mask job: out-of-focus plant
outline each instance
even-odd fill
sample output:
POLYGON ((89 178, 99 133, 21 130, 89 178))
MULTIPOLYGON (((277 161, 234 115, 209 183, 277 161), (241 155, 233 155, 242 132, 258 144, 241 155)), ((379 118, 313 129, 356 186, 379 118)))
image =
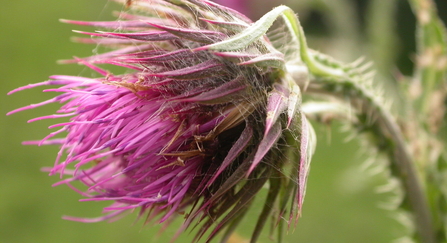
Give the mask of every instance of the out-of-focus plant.
MULTIPOLYGON (((341 0, 333 1, 318 0, 320 1, 289 1, 290 4, 305 5, 320 12, 332 28, 330 30, 333 38, 324 42, 330 44, 326 51, 347 60, 355 53, 361 50, 375 61, 376 79, 364 90, 370 92, 370 99, 360 90, 353 93, 339 87, 339 100, 349 104, 350 109, 357 106, 357 121, 351 120, 351 124, 358 133, 369 134, 361 140, 366 142, 365 149, 370 155, 371 163, 379 163, 372 158, 378 158, 377 152, 384 154, 390 159, 387 169, 390 173, 390 188, 399 195, 392 209, 399 213, 398 217, 407 227, 410 233, 405 239, 422 242, 446 242, 446 183, 447 175, 445 171, 446 161, 446 122, 447 82, 446 78, 447 66, 447 35, 445 26, 438 15, 435 2, 422 0, 408 1, 416 18, 416 55, 413 75, 409 77, 391 77, 390 73, 394 72, 397 46, 395 16, 398 1, 368 1, 368 8, 365 20, 367 39, 361 39, 360 29, 357 25, 359 17, 350 1, 341 0), (356 96, 363 93, 364 99, 359 104, 356 96), (368 107, 368 103, 379 105, 375 108, 368 107), (381 91, 374 94, 374 90, 381 91)), ((346 121, 337 111, 331 116, 323 108, 320 117, 336 117, 346 121)), ((309 87, 303 94, 313 96, 312 87, 319 82, 317 78, 310 82, 309 87)), ((333 95, 338 92, 324 92, 333 95)))
MULTIPOLYGON (((60 183, 71 185, 72 181, 80 181, 89 186, 88 193, 80 192, 93 200, 112 200, 115 204, 105 209, 113 213, 95 220, 108 219, 130 209, 138 208, 150 218, 160 216, 159 222, 169 222, 179 213, 188 210, 182 231, 195 222, 202 226, 197 235, 198 240, 209 228, 213 228, 209 240, 225 228, 224 242, 237 226, 256 194, 264 185, 268 185, 268 195, 252 236, 252 242, 256 241, 269 215, 274 215, 273 225, 279 226, 279 242, 285 218, 290 225, 300 215, 315 138, 308 119, 316 122, 338 120, 349 126, 355 135, 362 135, 361 140, 373 163, 378 153, 386 157, 390 185, 400 196, 391 210, 405 212, 409 240, 427 243, 447 241, 447 153, 445 149, 447 86, 447 30, 438 16, 434 2, 429 0, 408 0, 417 18, 417 55, 413 76, 393 86, 382 81, 392 79, 386 75, 393 57, 387 50, 394 45, 391 23, 396 1, 370 0, 368 36, 372 45, 371 58, 377 61, 378 77, 374 80, 374 69, 362 58, 347 65, 310 48, 298 18, 290 8, 283 6, 276 7, 254 23, 234 10, 201 0, 122 1, 131 13, 121 13, 122 20, 114 22, 94 22, 66 21, 71 23, 101 27, 114 30, 109 32, 86 33, 97 39, 78 39, 82 42, 102 44, 117 49, 104 54, 73 60, 100 73, 104 77, 95 79, 54 75, 51 80, 37 85, 64 85, 52 90, 63 94, 46 102, 16 110, 32 108, 50 102, 66 102, 59 112, 64 114, 34 119, 72 116, 69 123, 56 124, 69 134, 64 139, 48 140, 53 134, 39 142, 62 145, 58 159, 64 152, 68 155, 65 161, 57 162, 51 172, 70 176, 60 183), (129 68, 127 73, 116 75, 100 68, 95 64, 111 64, 129 68), (67 166, 76 161, 75 170, 68 170, 67 166), (394 92, 385 92, 380 87, 388 87, 394 92)), ((329 44, 341 47, 329 49, 331 53, 344 59, 352 58, 343 51, 348 40, 350 49, 362 49, 360 36, 352 19, 356 12, 346 0, 321 0, 305 3, 326 12, 332 22, 336 41, 329 44)), ((248 7, 238 2, 233 7, 248 7)), ((38 86, 30 85, 17 90, 38 86)))

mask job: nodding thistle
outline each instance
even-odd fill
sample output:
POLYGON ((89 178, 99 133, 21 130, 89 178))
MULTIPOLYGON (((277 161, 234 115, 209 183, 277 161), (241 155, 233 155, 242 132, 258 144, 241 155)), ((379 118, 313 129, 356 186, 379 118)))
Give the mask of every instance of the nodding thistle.
MULTIPOLYGON (((193 224, 202 225, 195 240, 199 239, 210 229, 208 241, 225 228, 231 233, 259 191, 268 183, 269 189, 264 208, 259 217, 251 241, 256 241, 267 218, 275 214, 278 220, 272 224, 292 223, 299 216, 304 196, 310 158, 313 152, 313 130, 302 113, 300 89, 287 70, 297 70, 305 80, 307 71, 301 63, 298 51, 283 50, 278 33, 270 32, 271 40, 265 34, 287 7, 279 7, 254 23, 236 11, 205 0, 142 0, 122 1, 127 11, 116 21, 106 22, 62 21, 66 23, 98 27, 104 30, 92 33, 78 32, 92 37, 76 39, 82 43, 93 43, 108 47, 111 51, 89 57, 63 61, 85 65, 102 75, 98 78, 57 75, 44 82, 21 87, 9 93, 39 86, 58 85, 48 90, 62 93, 49 100, 15 110, 8 114, 55 102, 63 104, 56 114, 33 119, 31 121, 61 117, 70 117, 70 121, 53 125, 60 129, 34 144, 58 144, 61 150, 49 175, 60 174, 64 178, 56 184, 65 184, 73 188, 72 182, 79 181, 87 186, 87 190, 75 189, 90 201, 108 200, 114 202, 104 210, 109 213, 96 219, 67 218, 84 222, 93 222, 110 219, 130 210, 139 209, 141 214, 165 224, 182 213, 186 217, 180 232, 193 224), (126 72, 119 74, 103 69, 102 64, 110 64, 126 68, 126 72)), ((289 33, 290 41, 299 41, 289 33)))
MULTIPOLYGON (((168 225, 177 217, 183 217, 183 222, 174 238, 187 229, 195 228, 195 241, 203 239, 208 242, 220 235, 225 243, 257 197, 265 201, 253 229, 251 242, 256 242, 267 221, 279 229, 278 242, 285 224, 294 225, 301 213, 311 159, 315 146, 315 136, 307 117, 323 122, 339 119, 357 135, 368 133, 361 140, 371 153, 369 159, 376 158, 378 152, 388 159, 387 174, 399 197, 395 202, 395 207, 410 213, 409 235, 413 240, 426 243, 446 241, 445 179, 446 157, 443 123, 445 88, 447 30, 437 14, 435 4, 422 4, 422 0, 408 1, 418 17, 417 56, 432 60, 416 62, 411 85, 396 86, 396 95, 384 95, 373 80, 374 73, 363 59, 345 64, 309 48, 299 21, 291 9, 285 6, 276 7, 255 22, 237 11, 206 0, 115 0, 123 6, 118 20, 97 22, 61 20, 66 23, 100 28, 100 32, 76 32, 87 37, 76 38, 77 42, 104 47, 105 52, 62 62, 81 64, 99 74, 97 78, 60 75, 51 76, 47 81, 18 88, 10 93, 40 86, 55 86, 45 90, 59 93, 54 98, 14 110, 10 114, 52 103, 62 103, 56 114, 35 118, 30 121, 65 117, 69 120, 49 127, 58 129, 41 140, 26 143, 41 145, 51 144, 60 146, 54 166, 48 170, 51 175, 59 175, 61 179, 55 185, 67 185, 83 196, 82 201, 110 201, 111 205, 103 209, 105 214, 97 218, 65 218, 85 222, 96 222, 115 218, 128 211, 140 210, 139 217, 146 217, 145 221, 168 225), (403 98, 402 102, 393 102, 393 96, 403 98), (301 99, 301 89, 305 91, 305 104, 301 99)), ((240 9, 244 6, 239 2, 233 6, 240 9)))

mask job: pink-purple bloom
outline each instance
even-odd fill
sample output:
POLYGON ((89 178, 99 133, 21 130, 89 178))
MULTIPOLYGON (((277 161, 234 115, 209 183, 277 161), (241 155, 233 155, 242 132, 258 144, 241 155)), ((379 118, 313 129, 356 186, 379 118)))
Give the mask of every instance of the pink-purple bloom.
POLYGON ((67 23, 99 27, 106 30, 92 33, 80 32, 94 38, 78 38, 78 42, 98 44, 112 48, 109 52, 88 57, 65 61, 67 63, 80 63, 99 73, 101 78, 93 78, 57 75, 44 82, 16 89, 10 93, 40 86, 57 85, 45 90, 60 93, 55 98, 15 110, 12 113, 51 103, 63 103, 57 114, 36 118, 32 120, 70 117, 69 121, 51 126, 59 129, 38 142, 28 143, 60 145, 60 149, 50 175, 60 174, 63 178, 58 184, 66 184, 86 197, 85 201, 112 201, 105 216, 93 219, 68 218, 85 222, 94 222, 112 218, 129 210, 140 209, 140 214, 167 224, 178 215, 186 215, 182 231, 192 224, 202 224, 196 238, 200 239, 209 228, 214 228, 207 239, 211 239, 224 228, 231 232, 247 210, 255 195, 268 182, 269 186, 266 204, 255 226, 253 240, 257 238, 268 216, 276 213, 280 225, 281 218, 296 219, 303 199, 305 182, 299 174, 307 169, 302 162, 308 136, 300 131, 307 123, 297 107, 299 103, 297 92, 283 82, 284 56, 264 37, 254 43, 236 51, 222 51, 210 50, 209 45, 224 40, 253 24, 245 16, 231 9, 203 0, 175 1, 141 0, 128 2, 128 13, 121 13, 119 21, 104 22, 62 21, 67 23), (103 68, 105 63, 123 67, 129 70, 122 74, 115 74, 103 68), (80 181, 87 186, 86 191, 73 187, 73 181, 80 181))

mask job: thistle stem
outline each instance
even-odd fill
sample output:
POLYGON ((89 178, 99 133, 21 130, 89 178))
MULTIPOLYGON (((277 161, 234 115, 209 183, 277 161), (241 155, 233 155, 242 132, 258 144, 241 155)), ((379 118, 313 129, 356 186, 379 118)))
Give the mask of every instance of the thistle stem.
POLYGON ((317 79, 311 81, 306 92, 309 94, 323 94, 333 96, 342 100, 346 100, 346 93, 350 94, 349 99, 350 105, 358 110, 359 116, 370 117, 373 123, 369 125, 374 130, 373 135, 377 137, 377 141, 388 141, 387 146, 380 148, 386 151, 392 162, 391 167, 392 172, 399 178, 405 191, 405 199, 403 203, 408 202, 412 212, 414 213, 414 221, 420 241, 426 243, 436 242, 431 215, 426 197, 424 193, 422 184, 415 167, 415 163, 408 148, 400 128, 391 114, 369 89, 363 86, 350 81, 344 82, 340 82, 340 80, 328 79, 317 79), (334 85, 343 87, 338 91, 334 90, 334 85))
MULTIPOLYGON (((367 79, 362 74, 365 68, 358 68, 358 64, 353 64, 345 66, 326 56, 311 50, 307 47, 306 39, 302 28, 297 18, 288 11, 284 11, 284 17, 292 34, 298 38, 301 59, 307 67, 313 79, 309 83, 307 78, 303 78, 302 72, 289 72, 293 79, 302 87, 307 87, 305 93, 312 94, 319 94, 323 93, 327 96, 332 96, 344 101, 348 98, 351 106, 358 111, 360 120, 360 125, 368 127, 372 130, 372 135, 376 137, 379 142, 378 149, 386 152, 391 162, 390 167, 392 173, 401 181, 404 191, 405 197, 401 206, 407 203, 414 216, 414 224, 417 230, 418 238, 421 242, 428 243, 432 243, 436 242, 435 232, 431 213, 426 195, 415 166, 415 162, 408 148, 402 132, 395 119, 384 105, 383 101, 379 99, 380 95, 375 94, 372 86, 367 85, 367 79), (369 117, 371 122, 367 122, 369 117)), ((287 70, 295 70, 288 67, 287 70)))

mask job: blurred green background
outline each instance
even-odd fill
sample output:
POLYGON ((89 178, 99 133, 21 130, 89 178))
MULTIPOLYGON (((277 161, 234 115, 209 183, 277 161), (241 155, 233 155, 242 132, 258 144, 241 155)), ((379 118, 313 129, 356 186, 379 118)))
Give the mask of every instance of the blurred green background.
MULTIPOLYGON (((41 139, 51 131, 46 128, 55 121, 43 121, 27 124, 26 121, 32 118, 53 113, 58 105, 50 105, 8 116, 0 115, 0 243, 29 242, 167 242, 176 230, 178 223, 159 235, 160 226, 143 226, 141 221, 136 221, 136 213, 112 223, 85 224, 61 219, 62 215, 85 217, 96 217, 107 203, 78 202, 81 196, 64 186, 50 187, 58 180, 57 176, 49 177, 40 168, 52 165, 57 151, 56 147, 21 146, 21 141, 41 139)), ((376 193, 378 187, 385 185, 386 172, 378 166, 365 166, 366 155, 359 150, 359 140, 355 139, 345 142, 348 133, 342 132, 339 123, 325 126, 316 126, 318 137, 318 147, 312 164, 303 214, 296 229, 290 229, 285 242, 372 242, 389 242, 402 236, 404 232, 403 227, 394 220, 390 211, 382 209, 379 205, 392 201, 392 193, 376 193)), ((49 75, 59 74, 91 76, 93 72, 79 65, 56 65, 56 60, 87 56, 95 52, 95 46, 78 44, 68 41, 73 36, 72 29, 92 30, 88 28, 58 23, 59 18, 85 20, 112 20, 111 10, 121 10, 120 6, 105 0, 78 0, 74 1, 42 0, 37 1, 2 1, 0 52, 1 78, 1 115, 19 107, 49 99, 53 94, 42 93, 40 89, 29 90, 7 96, 7 92, 17 87, 46 80, 49 75)), ((361 55, 376 61, 380 77, 390 81, 398 69, 407 75, 411 74, 411 56, 414 50, 414 17, 405 1, 386 0, 366 1, 330 0, 297 0, 286 3, 296 9, 307 33, 310 46, 333 55, 345 61, 352 61, 361 55)), ((253 0, 254 4, 249 14, 258 17, 280 2, 253 0)), ((238 233, 247 238, 254 225, 256 211, 261 209, 260 203, 241 226, 238 233)), ((193 236, 186 233, 177 242, 190 242, 193 236)), ((267 235, 259 242, 272 242, 267 235)))

